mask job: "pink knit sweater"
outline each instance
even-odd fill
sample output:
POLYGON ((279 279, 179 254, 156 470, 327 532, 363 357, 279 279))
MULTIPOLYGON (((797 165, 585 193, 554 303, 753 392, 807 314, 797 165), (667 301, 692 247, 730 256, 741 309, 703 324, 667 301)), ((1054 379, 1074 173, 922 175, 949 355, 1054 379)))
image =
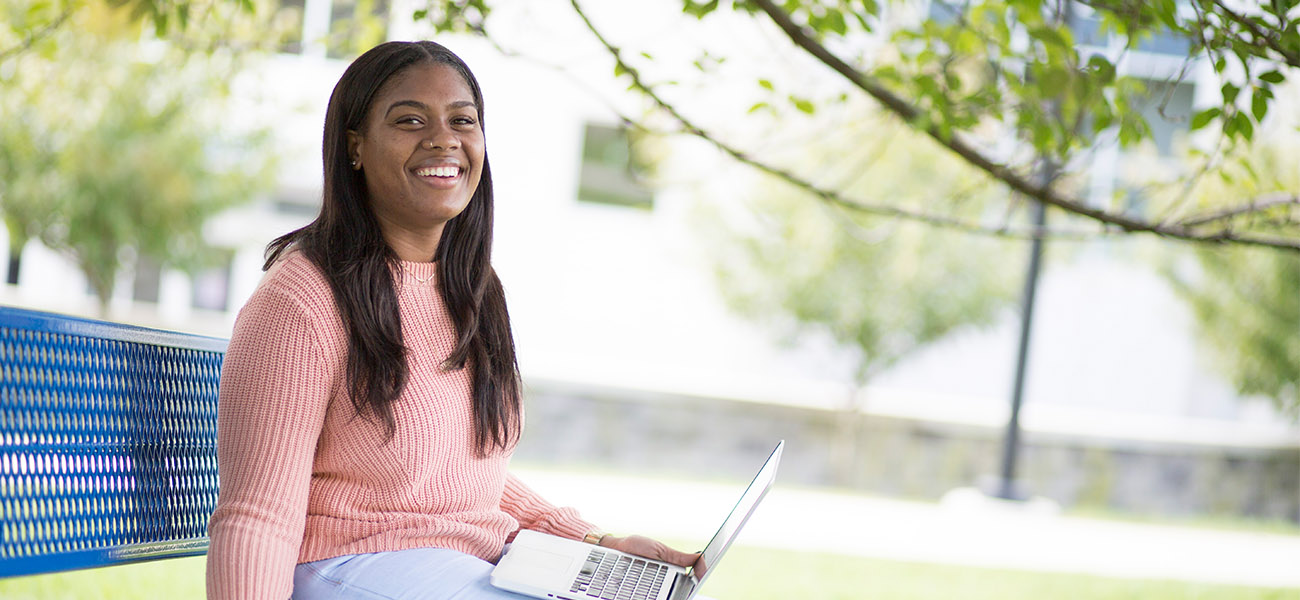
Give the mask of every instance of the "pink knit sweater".
POLYGON ((572 509, 553 507, 507 472, 508 453, 479 458, 474 451, 470 383, 467 370, 445 371, 439 367, 455 346, 454 326, 437 292, 434 263, 403 263, 403 273, 396 273, 402 323, 411 371, 407 387, 395 405, 396 435, 385 444, 382 427, 357 416, 345 391, 346 337, 328 285, 318 269, 299 252, 292 252, 271 270, 238 316, 222 369, 218 420, 219 500, 209 526, 211 542, 207 565, 207 595, 213 599, 285 599, 291 594, 294 564, 342 555, 427 547, 450 548, 495 562, 508 536, 522 527, 578 539, 594 529, 572 509))

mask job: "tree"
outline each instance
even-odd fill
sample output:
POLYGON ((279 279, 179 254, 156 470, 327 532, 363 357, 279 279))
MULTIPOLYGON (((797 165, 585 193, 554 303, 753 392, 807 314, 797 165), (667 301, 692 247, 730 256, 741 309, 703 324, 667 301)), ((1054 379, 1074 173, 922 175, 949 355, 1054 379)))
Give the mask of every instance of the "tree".
MULTIPOLYGON (((1271 397, 1279 409, 1300 417, 1300 388, 1295 377, 1300 368, 1300 295, 1300 255, 1250 248, 1196 248, 1194 261, 1174 261, 1164 270, 1178 292, 1188 302, 1220 370, 1233 381, 1239 393, 1271 397)), ((1265 198, 1300 185, 1300 175, 1294 168, 1295 147, 1255 147, 1220 178, 1207 179, 1189 192, 1195 198, 1225 195, 1250 195, 1265 198)))
MULTIPOLYGON (((163 40, 141 40, 127 10, 98 5, 81 7, 21 53, 10 56, 2 77, 6 92, 0 103, 0 208, 10 233, 11 251, 18 251, 29 238, 68 255, 82 271, 104 309, 111 297, 118 270, 131 253, 184 269, 200 266, 211 253, 202 240, 202 225, 209 216, 249 198, 267 183, 271 162, 261 148, 262 133, 252 128, 241 133, 230 126, 221 102, 239 57, 232 52, 197 51, 163 40)), ((194 40, 204 40, 204 32, 190 30, 194 40)))
MULTIPOLYGON (((570 0, 571 8, 615 61, 615 73, 624 78, 681 132, 703 138, 735 158, 810 192, 811 197, 852 210, 1007 237, 1098 236, 1142 232, 1173 239, 1300 249, 1300 197, 1294 192, 1271 198, 1216 198, 1208 205, 1146 203, 1139 211, 1119 196, 1096 203, 1067 182, 1086 167, 1088 152, 1109 142, 1133 149, 1153 139, 1150 124, 1140 108, 1161 89, 1118 68, 1145 41, 1159 35, 1180 41, 1188 47, 1179 79, 1204 64, 1221 78, 1220 101, 1184 117, 1193 129, 1216 133, 1198 149, 1187 178, 1214 172, 1235 145, 1250 145, 1267 117, 1276 91, 1300 65, 1300 33, 1295 0, 1250 3, 1227 0, 1156 1, 1120 0, 971 0, 967 1, 789 0, 679 0, 684 19, 713 19, 725 12, 737 13, 750 27, 780 34, 788 44, 781 52, 796 51, 815 62, 833 92, 820 98, 793 92, 775 76, 761 73, 756 82, 769 93, 755 108, 782 103, 810 113, 848 98, 869 97, 909 126, 931 138, 1005 188, 1048 206, 1065 217, 1051 230, 1008 218, 959 218, 928 206, 909 209, 878 198, 863 198, 807 178, 759 151, 727 136, 671 96, 678 79, 657 81, 648 74, 661 60, 606 35, 579 0, 570 0), (1117 47, 1081 47, 1076 37, 1095 32, 1119 41, 1117 47), (1046 182, 1033 176, 1039 159, 1048 159, 1063 176, 1046 182), (939 18, 931 18, 921 10, 927 7, 939 18)), ((494 1, 450 0, 414 14, 444 31, 470 31, 491 37, 494 1)), ((723 58, 704 52, 693 63, 711 78, 726 69, 723 58)))
POLYGON ((1300 257, 1289 253, 1279 253, 1237 248, 1217 248, 1197 251, 1201 278, 1175 278, 1176 288, 1188 301, 1222 372, 1231 378, 1239 392, 1249 395, 1262 395, 1273 399, 1279 408, 1295 416, 1300 413, 1300 390, 1297 386, 1295 375, 1300 366, 1300 307, 1300 257))
MULTIPOLYGON (((847 482, 858 478, 860 423, 856 416, 869 400, 864 391, 874 377, 914 351, 962 327, 988 325, 1009 307, 1023 258, 1016 242, 935 228, 912 222, 851 212, 812 201, 806 191, 764 173, 746 189, 754 219, 712 218, 701 224, 715 244, 712 253, 722 298, 738 313, 773 328, 788 339, 797 340, 807 333, 824 334, 853 353, 856 363, 853 375, 853 393, 843 406, 830 463, 847 482)), ((853 194, 870 193, 894 199, 901 206, 914 205, 931 197, 944 198, 947 212, 965 217, 978 213, 994 203, 996 190, 982 184, 980 174, 923 137, 878 115, 863 120, 858 111, 831 108, 821 115, 774 119, 767 130, 774 135, 792 120, 832 122, 839 131, 824 136, 817 145, 792 149, 800 156, 795 169, 811 177, 829 177, 827 171, 844 170, 855 174, 843 187, 853 194)))
MULTIPOLYGON (((157 35, 195 30, 190 27, 192 16, 211 25, 214 17, 229 25, 242 13, 246 16, 255 11, 255 0, 71 0, 40 0, 33 2, 6 2, 0 5, 0 51, 0 64, 35 48, 51 48, 49 40, 63 28, 75 22, 74 17, 87 11, 102 14, 102 9, 108 6, 116 8, 117 16, 111 26, 148 24, 157 35)), ((212 44, 218 39, 208 36, 203 40, 212 44)))
MULTIPOLYGON (((709 219, 705 225, 711 231, 722 231, 714 250, 723 297, 741 314, 769 324, 791 338, 808 331, 821 331, 856 353, 855 383, 858 388, 916 349, 962 326, 988 324, 1010 304, 1023 259, 1015 243, 969 234, 925 227, 917 223, 855 213, 810 201, 807 192, 771 175, 762 175, 751 186, 753 220, 709 219)), ((935 195, 947 198, 947 210, 959 215, 977 214, 994 201, 976 170, 943 153, 936 145, 878 117, 849 122, 825 115, 842 129, 841 136, 801 150, 799 172, 814 175, 847 159, 857 176, 845 189, 891 197, 904 207, 935 195), (836 142, 869 139, 866 146, 844 148, 836 142)))

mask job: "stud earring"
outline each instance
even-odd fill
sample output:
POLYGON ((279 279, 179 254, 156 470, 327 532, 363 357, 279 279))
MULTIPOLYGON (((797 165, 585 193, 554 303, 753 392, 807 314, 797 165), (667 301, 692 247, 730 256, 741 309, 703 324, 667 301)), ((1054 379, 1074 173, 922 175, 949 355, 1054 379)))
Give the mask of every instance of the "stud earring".
POLYGON ((359 164, 357 160, 353 160, 350 162, 350 166, 355 170, 359 169, 359 164))

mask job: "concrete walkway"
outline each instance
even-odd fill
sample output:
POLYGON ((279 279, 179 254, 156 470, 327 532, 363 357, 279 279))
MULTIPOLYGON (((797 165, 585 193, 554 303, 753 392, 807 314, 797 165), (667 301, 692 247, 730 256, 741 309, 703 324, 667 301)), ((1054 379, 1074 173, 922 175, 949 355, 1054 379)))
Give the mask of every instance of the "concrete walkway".
MULTIPOLYGON (((778 483, 739 538, 736 544, 897 560, 1000 568, 1300 589, 1300 535, 1280 535, 1139 524, 1062 516, 1044 505, 1010 506, 969 493, 954 493, 942 503, 930 504, 785 488, 778 483)), ((639 533, 704 545, 742 492, 746 482, 706 483, 558 471, 520 466, 515 473, 551 501, 579 508, 585 518, 618 533, 639 533)))

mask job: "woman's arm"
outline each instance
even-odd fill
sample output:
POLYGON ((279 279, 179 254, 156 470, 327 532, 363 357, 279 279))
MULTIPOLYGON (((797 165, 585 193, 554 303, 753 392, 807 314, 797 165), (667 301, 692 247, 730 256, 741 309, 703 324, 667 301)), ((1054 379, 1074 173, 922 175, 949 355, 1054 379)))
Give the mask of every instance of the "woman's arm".
POLYGON ((530 529, 570 539, 582 540, 587 534, 598 530, 595 526, 581 519, 576 509, 566 507, 560 508, 550 504, 511 473, 507 473, 506 481, 501 503, 501 509, 519 521, 521 529, 530 529))
POLYGON ((222 367, 218 416, 219 501, 209 525, 211 543, 207 563, 208 599, 286 599, 291 594, 293 571, 302 541, 314 450, 321 430, 333 377, 317 336, 321 324, 313 321, 302 304, 285 293, 264 287, 255 294, 239 315, 222 367))

